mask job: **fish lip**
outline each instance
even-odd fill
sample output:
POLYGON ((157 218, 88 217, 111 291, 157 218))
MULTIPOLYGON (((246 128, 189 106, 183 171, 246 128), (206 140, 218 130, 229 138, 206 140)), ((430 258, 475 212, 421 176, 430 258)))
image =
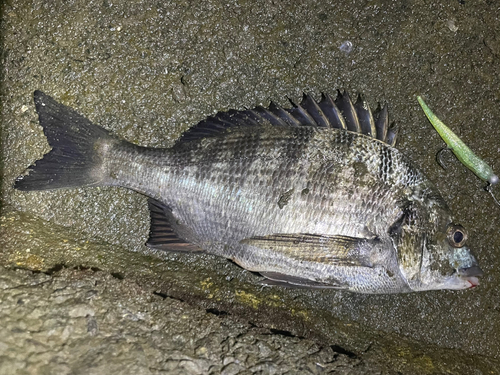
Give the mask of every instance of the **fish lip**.
POLYGON ((459 269, 459 272, 460 276, 467 278, 467 279, 473 277, 478 278, 476 277, 481 277, 483 276, 483 272, 481 268, 479 266, 475 265, 472 266, 467 268, 463 268, 459 269))

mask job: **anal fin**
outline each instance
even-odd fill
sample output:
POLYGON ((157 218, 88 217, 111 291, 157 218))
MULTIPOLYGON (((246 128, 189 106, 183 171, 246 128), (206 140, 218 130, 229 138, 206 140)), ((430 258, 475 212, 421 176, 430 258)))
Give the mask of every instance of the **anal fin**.
POLYGON ((173 214, 171 209, 161 202, 152 198, 148 198, 148 205, 150 212, 150 229, 149 238, 145 245, 154 249, 172 252, 200 252, 205 251, 198 246, 185 239, 191 237, 191 230, 187 227, 179 223, 173 214))

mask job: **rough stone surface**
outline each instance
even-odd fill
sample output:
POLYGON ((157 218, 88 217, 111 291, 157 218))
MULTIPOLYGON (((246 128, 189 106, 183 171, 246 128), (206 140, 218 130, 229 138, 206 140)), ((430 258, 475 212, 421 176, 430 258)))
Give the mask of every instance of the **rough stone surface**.
POLYGON ((310 340, 276 334, 195 308, 184 302, 155 295, 129 280, 120 280, 104 272, 88 270, 64 270, 51 276, 23 270, 14 271, 0 268, 0 369, 0 375, 25 374, 91 375, 112 374, 126 374, 149 375, 166 373, 171 374, 318 374, 322 373, 343 374, 375 374, 381 371, 361 360, 335 351, 330 347, 323 347, 310 340))
MULTIPOLYGON (((9 0, 1 4, 1 178, 0 263, 6 267, 1 282, 8 286, 15 267, 39 272, 70 284, 69 273, 57 273, 62 267, 98 269, 125 283, 135 283, 147 293, 185 300, 191 308, 212 311, 233 321, 292 335, 297 342, 312 340, 322 348, 330 348, 387 372, 477 374, 500 373, 500 242, 498 234, 500 209, 483 189, 484 184, 452 157, 445 157, 446 171, 437 166, 434 155, 444 144, 429 125, 414 96, 421 93, 436 114, 500 174, 499 144, 500 92, 500 10, 495 1, 324 1, 131 1, 118 0, 22 1, 9 0), (143 145, 167 147, 188 127, 219 110, 266 105, 272 100, 286 106, 288 97, 299 101, 303 91, 319 96, 320 91, 334 93, 337 88, 363 93, 371 106, 388 102, 392 119, 400 125, 399 148, 434 181, 462 224, 469 232, 469 241, 486 275, 477 289, 457 292, 444 291, 392 296, 370 296, 331 291, 310 291, 260 287, 259 277, 217 257, 151 253, 144 248, 149 223, 145 197, 117 188, 93 188, 27 193, 12 190, 13 179, 49 149, 35 113, 32 96, 35 89, 42 90, 129 141, 143 145)), ((152 371, 139 355, 139 346, 111 340, 99 352, 82 340, 60 348, 58 352, 77 355, 72 359, 54 353, 27 329, 42 330, 49 320, 27 316, 19 321, 14 335, 27 338, 0 345, 0 350, 16 361, 39 364, 40 373, 52 373, 51 366, 78 361, 82 373, 105 371, 99 368, 106 362, 123 367, 122 372, 152 371), (126 359, 133 352, 137 361, 126 359)), ((120 320, 99 321, 99 310, 85 302, 68 300, 66 313, 69 320, 53 336, 69 338, 77 331, 96 338, 104 329, 118 329, 120 320)), ((250 371, 281 372, 281 365, 274 360, 241 366, 236 348, 218 369, 230 373, 250 371)), ((179 357, 174 365, 193 371, 204 371, 201 362, 179 357)), ((29 295, 43 299, 45 284, 32 283, 29 295)), ((15 311, 17 301, 2 299, 2 310, 15 311)), ((123 335, 140 336, 141 328, 131 325, 123 335)), ((271 356, 285 349, 267 345, 271 356)), ((128 302, 116 289, 117 304, 128 302)), ((267 348, 254 343, 248 353, 267 348)), ((202 325, 193 315, 192 327, 202 325)))

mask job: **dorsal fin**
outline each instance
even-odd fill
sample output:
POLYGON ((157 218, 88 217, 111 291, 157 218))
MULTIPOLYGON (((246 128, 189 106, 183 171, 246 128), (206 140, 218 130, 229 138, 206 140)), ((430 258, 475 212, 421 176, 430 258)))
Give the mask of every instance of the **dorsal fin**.
POLYGON ((230 127, 241 127, 269 125, 276 126, 316 126, 343 129, 364 134, 394 146, 397 138, 397 129, 394 124, 389 125, 387 106, 378 111, 378 116, 374 117, 367 103, 359 95, 357 102, 353 105, 349 95, 345 90, 342 94, 339 90, 335 101, 327 94, 323 94, 319 104, 310 94, 304 94, 301 104, 292 104, 292 108, 282 108, 272 102, 268 108, 258 106, 252 109, 240 110, 230 110, 226 112, 221 112, 209 117, 186 131, 181 137, 176 144, 187 142, 207 137, 216 136, 224 132, 230 127))

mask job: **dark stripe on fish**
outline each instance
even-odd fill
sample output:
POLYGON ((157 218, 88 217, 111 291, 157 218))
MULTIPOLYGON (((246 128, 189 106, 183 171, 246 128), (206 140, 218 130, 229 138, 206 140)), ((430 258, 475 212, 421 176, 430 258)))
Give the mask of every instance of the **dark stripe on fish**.
POLYGON ((338 131, 340 132, 336 132, 334 142, 336 143, 345 145, 346 148, 350 149, 353 144, 355 136, 355 133, 353 133, 349 131, 338 131))
POLYGON ((314 127, 296 127, 293 132, 294 141, 288 143, 284 146, 286 147, 285 156, 288 159, 293 160, 297 160, 302 157, 304 153, 304 149, 307 148, 311 140, 316 132, 314 127))
POLYGON ((393 157, 392 150, 388 147, 382 147, 380 151, 379 159, 379 176, 382 181, 388 182, 390 177, 393 173, 394 168, 393 167, 393 157))

